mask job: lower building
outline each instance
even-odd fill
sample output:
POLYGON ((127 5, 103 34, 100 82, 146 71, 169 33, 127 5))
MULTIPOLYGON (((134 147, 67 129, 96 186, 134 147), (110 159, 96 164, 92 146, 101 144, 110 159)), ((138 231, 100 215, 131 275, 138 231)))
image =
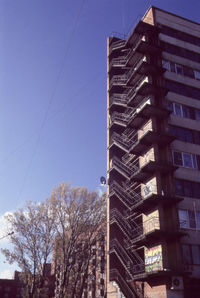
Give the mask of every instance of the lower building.
POLYGON ((0 297, 3 298, 20 298, 19 294, 18 296, 17 288, 17 284, 16 279, 0 279, 0 297))
MULTIPOLYGON (((93 234, 92 238, 87 236, 83 233, 76 243, 73 247, 69 259, 68 257, 64 263, 63 253, 63 249, 58 249, 62 246, 61 242, 57 239, 54 244, 54 249, 53 254, 51 275, 55 276, 55 297, 60 297, 60 287, 63 287, 61 280, 64 280, 64 273, 65 275, 65 279, 68 279, 68 285, 66 289, 69 297, 74 297, 73 294, 74 285, 77 284, 76 291, 78 293, 82 292, 82 298, 101 298, 106 297, 106 255, 106 248, 105 225, 103 225, 93 234)), ((67 256, 67 250, 66 253, 67 256)))

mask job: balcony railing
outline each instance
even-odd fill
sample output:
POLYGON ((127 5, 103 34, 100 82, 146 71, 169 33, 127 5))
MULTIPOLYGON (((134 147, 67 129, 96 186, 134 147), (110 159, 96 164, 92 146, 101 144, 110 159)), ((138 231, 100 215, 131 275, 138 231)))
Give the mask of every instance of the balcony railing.
POLYGON ((128 93, 127 96, 128 101, 127 103, 129 104, 133 98, 133 96, 134 98, 140 88, 146 83, 149 83, 149 81, 148 77, 142 77, 131 89, 128 93))
POLYGON ((135 62, 135 63, 131 68, 127 74, 127 83, 130 79, 137 71, 142 64, 143 63, 147 61, 147 60, 146 56, 143 56, 140 60, 135 62))
POLYGON ((128 222, 124 217, 118 210, 118 209, 115 208, 110 211, 110 223, 115 222, 117 222, 119 227, 120 227, 123 232, 129 237, 133 236, 132 235, 132 229, 131 224, 130 226, 128 222))
POLYGON ((126 125, 128 121, 128 117, 129 117, 128 115, 124 113, 114 112, 111 116, 110 125, 114 124, 112 123, 117 123, 122 125, 125 126, 126 126, 126 125))
POLYGON ((109 68, 113 67, 114 66, 119 66, 121 67, 126 65, 126 57, 124 56, 120 56, 122 57, 114 58, 110 61, 109 68))
POLYGON ((141 43, 143 40, 145 43, 145 38, 143 35, 142 39, 140 36, 136 41, 135 44, 131 50, 129 52, 126 57, 126 59, 127 63, 128 63, 130 59, 133 55, 134 54, 138 51, 137 50, 138 47, 141 43))
POLYGON ((124 248, 119 242, 117 239, 114 239, 110 241, 110 250, 113 249, 116 253, 121 262, 125 269, 129 273, 130 277, 130 281, 132 279, 134 274, 137 274, 145 271, 145 266, 144 262, 139 256, 137 253, 137 252, 132 253, 132 256, 130 257, 124 248))
POLYGON ((131 240, 130 238, 130 243, 133 244, 142 240, 145 239, 146 235, 153 233, 157 231, 161 231, 160 226, 160 221, 158 217, 153 217, 145 221, 141 224, 140 224, 139 228, 138 228, 133 231, 134 235, 134 236, 131 240))
POLYGON ((125 106, 127 103, 126 94, 114 94, 110 97, 109 102, 109 106, 113 105, 111 104, 116 104, 125 106))
POLYGON ((119 185, 116 181, 112 181, 114 182, 110 185, 110 190, 109 188, 110 193, 115 192, 118 197, 123 201, 124 201, 130 206, 132 206, 138 202, 138 199, 141 199, 138 194, 134 193, 133 191, 128 193, 128 192, 125 191, 123 187, 119 185))
POLYGON ((122 291, 126 298, 127 297, 138 297, 138 295, 136 295, 135 291, 131 288, 125 279, 123 275, 123 278, 122 276, 117 269, 111 269, 110 272, 110 280, 112 281, 116 281, 119 286, 121 291, 122 291))
POLYGON ((126 85, 127 79, 127 75, 125 74, 121 75, 114 75, 111 80, 109 86, 110 90, 113 86, 113 85, 122 86, 122 85, 126 85))
MULTIPOLYGON (((144 157, 141 157, 135 158, 129 161, 126 165, 123 160, 121 160, 115 156, 111 159, 110 165, 110 169, 114 169, 116 170, 131 180, 137 178, 136 175, 142 176, 139 178, 145 178, 146 180, 146 174, 151 175, 151 173, 149 172, 155 171, 158 167, 162 170, 171 170, 171 168, 169 164, 167 169, 163 168, 164 166, 163 164, 161 169, 159 166, 160 164, 155 163, 155 157, 154 153, 151 149, 144 157), (145 168, 145 166, 148 166, 148 169, 145 168)), ((113 142, 115 141, 127 152, 130 147, 130 143, 126 141, 125 143, 121 136, 114 134, 112 141, 113 142)))
POLYGON ((117 145, 124 149, 124 151, 128 152, 130 147, 131 147, 131 140, 130 140, 122 135, 117 134, 119 133, 114 132, 111 137, 110 146, 114 144, 115 143, 119 144, 117 145))
POLYGON ((117 49, 125 46, 126 42, 126 40, 118 40, 114 42, 110 45, 109 49, 110 53, 115 49, 117 49))
POLYGON ((124 175, 125 175, 128 179, 131 174, 131 169, 125 165, 124 165, 122 161, 116 157, 113 157, 111 160, 110 165, 110 169, 114 169, 114 168, 118 171, 124 175))

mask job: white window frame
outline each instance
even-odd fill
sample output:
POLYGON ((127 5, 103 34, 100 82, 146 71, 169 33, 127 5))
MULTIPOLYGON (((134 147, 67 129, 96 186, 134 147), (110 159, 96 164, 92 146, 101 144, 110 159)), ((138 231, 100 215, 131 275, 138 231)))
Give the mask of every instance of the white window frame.
MULTIPOLYGON (((180 75, 185 76, 183 70, 183 65, 176 63, 175 62, 163 59, 162 60, 162 67, 171 72, 174 72, 171 67, 171 63, 173 63, 175 71, 176 74, 180 75), (181 71, 179 74, 178 69, 178 68, 182 70, 181 71)), ((195 70, 191 68, 190 68, 193 72, 194 76, 193 78, 197 80, 200 80, 200 70, 195 70)))
POLYGON ((172 153, 173 160, 173 164, 178 166, 181 167, 192 169, 198 170, 197 161, 196 155, 194 154, 189 153, 185 152, 184 152, 173 150, 172 153), (181 154, 182 164, 183 165, 178 165, 175 163, 174 152, 180 153, 181 154), (189 155, 191 159, 192 167, 186 166, 185 163, 184 155, 189 155))
POLYGON ((194 230, 200 230, 200 225, 198 225, 197 214, 198 213, 200 213, 200 211, 189 210, 185 209, 178 209, 178 215, 180 228, 194 230), (194 213, 195 223, 196 227, 194 228, 195 227, 190 227, 190 221, 189 212, 193 212, 194 213))

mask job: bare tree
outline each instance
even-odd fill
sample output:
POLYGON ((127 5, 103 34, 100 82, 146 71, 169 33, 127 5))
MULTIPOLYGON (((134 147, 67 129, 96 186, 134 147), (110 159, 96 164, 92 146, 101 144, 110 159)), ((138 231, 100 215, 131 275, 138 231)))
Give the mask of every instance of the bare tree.
POLYGON ((65 184, 61 184, 52 194, 51 200, 57 211, 57 238, 55 242, 55 248, 54 255, 56 279, 55 293, 55 297, 58 298, 82 297, 84 290, 87 285, 88 278, 90 274, 90 263, 92 255, 92 248, 95 242, 105 228, 105 196, 99 197, 96 192, 89 192, 84 188, 73 188, 69 185, 65 184))
POLYGON ((85 188, 73 187, 69 184, 63 183, 52 191, 51 197, 43 203, 27 203, 26 207, 6 216, 8 222, 13 233, 10 237, 13 249, 3 249, 2 251, 10 263, 16 262, 22 271, 21 278, 24 284, 22 297, 36 298, 40 297, 51 297, 45 292, 46 288, 45 286, 46 280, 45 269, 53 254, 52 266, 54 269, 55 293, 54 298, 63 298, 82 297, 91 273, 90 268, 93 246, 95 242, 105 229, 105 196, 100 196, 95 192, 90 192, 85 188))
POLYGON ((44 286, 46 277, 45 274, 45 268, 51 257, 53 245, 53 240, 56 232, 55 225, 56 214, 52 208, 52 203, 48 199, 43 203, 36 203, 28 202, 25 208, 19 210, 6 216, 6 218, 13 233, 10 238, 11 244, 13 245, 13 249, 3 249, 1 250, 10 263, 16 262, 23 272, 22 278, 24 286, 21 295, 23 297, 41 297, 40 293, 44 286))

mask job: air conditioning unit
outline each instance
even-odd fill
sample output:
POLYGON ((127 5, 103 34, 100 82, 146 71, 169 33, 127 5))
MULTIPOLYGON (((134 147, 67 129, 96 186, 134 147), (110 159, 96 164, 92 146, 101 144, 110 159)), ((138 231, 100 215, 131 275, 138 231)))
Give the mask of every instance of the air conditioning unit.
POLYGON ((183 290, 184 288, 183 282, 183 278, 180 276, 173 276, 171 282, 171 290, 183 290))

